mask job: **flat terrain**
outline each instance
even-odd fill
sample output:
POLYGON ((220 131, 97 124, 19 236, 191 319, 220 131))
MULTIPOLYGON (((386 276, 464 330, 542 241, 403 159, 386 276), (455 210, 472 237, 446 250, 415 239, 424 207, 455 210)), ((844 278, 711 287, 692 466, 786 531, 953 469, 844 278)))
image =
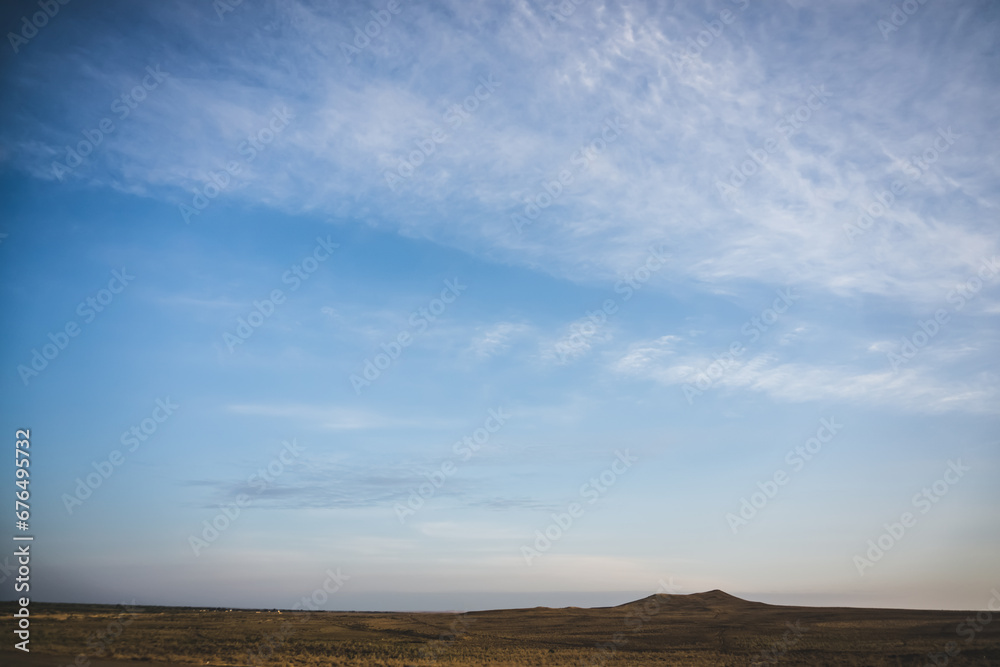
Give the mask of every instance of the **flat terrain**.
MULTIPOLYGON (((569 665, 718 665, 745 666, 757 664, 890 666, 909 665, 1000 665, 1000 614, 960 612, 778 606, 741 600, 718 591, 689 595, 657 595, 617 607, 501 610, 458 614, 430 613, 296 612, 56 604, 33 603, 31 655, 11 650, 10 632, 0 652, 0 664, 61 667, 75 663, 80 667, 107 667, 181 665, 379 666, 432 665, 554 666, 569 665)), ((3 613, 9 626, 12 603, 3 603, 3 613)))

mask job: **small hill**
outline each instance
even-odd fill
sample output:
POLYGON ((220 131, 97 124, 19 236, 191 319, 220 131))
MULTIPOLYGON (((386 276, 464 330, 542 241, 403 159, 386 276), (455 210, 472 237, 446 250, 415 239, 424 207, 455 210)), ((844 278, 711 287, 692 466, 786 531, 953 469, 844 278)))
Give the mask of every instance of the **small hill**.
POLYGON ((656 605, 679 611, 744 611, 767 608, 774 606, 763 603, 749 601, 729 594, 719 589, 691 594, 655 594, 638 600, 614 607, 614 609, 625 609, 656 605))

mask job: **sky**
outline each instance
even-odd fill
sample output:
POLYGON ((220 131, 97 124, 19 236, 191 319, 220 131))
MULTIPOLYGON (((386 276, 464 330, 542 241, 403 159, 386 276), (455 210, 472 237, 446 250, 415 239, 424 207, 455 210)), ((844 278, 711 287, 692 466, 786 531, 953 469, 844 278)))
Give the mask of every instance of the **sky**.
MULTIPOLYGON (((1 428, 13 450, 18 429, 30 429, 30 526, 4 533, 33 535, 31 596, 43 601, 289 608, 305 599, 324 609, 435 610, 618 604, 656 592, 716 590, 773 603, 983 610, 999 584, 1000 285, 997 4, 714 0, 703 3, 567 1, 326 3, 288 0, 4 3, 0 139, 0 259, 5 326, 0 334, 1 428)), ((14 456, 3 456, 4 494, 16 492, 14 456)), ((13 598, 12 556, 0 561, 4 598, 13 598)))

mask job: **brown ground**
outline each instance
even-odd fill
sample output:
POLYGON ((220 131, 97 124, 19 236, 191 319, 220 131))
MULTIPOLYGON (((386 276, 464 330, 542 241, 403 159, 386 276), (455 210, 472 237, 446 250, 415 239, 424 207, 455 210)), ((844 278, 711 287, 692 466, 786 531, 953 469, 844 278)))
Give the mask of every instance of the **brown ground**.
MULTIPOLYGON (((758 664, 890 666, 959 665, 1000 665, 1000 614, 980 626, 964 625, 976 612, 921 611, 777 606, 744 601, 719 591, 690 595, 658 595, 617 607, 503 610, 454 614, 433 613, 287 612, 150 607, 130 609, 109 606, 33 603, 31 655, 12 650, 9 638, 0 650, 0 664, 65 667, 82 654, 77 667, 175 667, 179 665, 265 665, 315 667, 332 665, 385 666, 471 665, 516 666, 606 665, 619 667, 645 665, 746 666, 758 664)), ((14 607, 6 602, 0 606, 8 620, 14 607)))

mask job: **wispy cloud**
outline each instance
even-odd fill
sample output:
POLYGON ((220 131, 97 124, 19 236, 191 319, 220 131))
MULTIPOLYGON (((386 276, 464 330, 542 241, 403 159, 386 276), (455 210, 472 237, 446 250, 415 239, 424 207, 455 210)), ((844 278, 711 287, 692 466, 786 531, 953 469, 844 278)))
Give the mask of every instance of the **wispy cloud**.
MULTIPOLYGON (((173 25, 185 39, 164 47, 165 93, 144 103, 122 129, 128 141, 109 141, 93 158, 85 180, 118 184, 178 203, 237 154, 248 133, 266 125, 274 105, 288 104, 296 118, 224 196, 276 206, 374 218, 403 231, 470 248, 490 246, 511 260, 542 265, 576 279, 625 271, 649 240, 672 238, 675 274, 717 285, 745 279, 782 283, 791 278, 839 294, 872 293, 926 302, 985 254, 1000 251, 994 228, 996 166, 977 149, 975 138, 991 131, 987 110, 998 102, 996 89, 974 85, 984 73, 960 57, 939 63, 919 46, 920 23, 888 47, 859 6, 840 5, 788 42, 750 45, 741 34, 770 29, 809 9, 749 7, 726 33, 678 69, 677 61, 706 16, 698 12, 584 4, 565 22, 551 22, 547 8, 524 5, 510 11, 488 4, 441 10, 409 5, 359 63, 346 65, 333 45, 353 34, 352 18, 303 1, 267 7, 270 20, 285 25, 281 33, 256 30, 253 49, 227 52, 216 31, 245 28, 262 19, 254 11, 230 16, 224 26, 173 25), (892 180, 902 178, 909 188, 859 248, 845 241, 843 230, 892 180), (508 216, 568 166, 576 176, 525 235, 513 233, 508 216), (717 185, 776 132, 782 145, 730 203, 720 198, 717 185), (439 126, 448 134, 396 195, 386 187, 384 175, 439 126), (901 162, 928 149, 941 127, 952 127, 959 139, 917 179, 905 176, 901 162), (458 128, 448 127, 447 109, 471 96, 486 73, 503 85, 458 128), (925 71, 923 97, 913 106, 909 90, 890 67, 878 72, 866 63, 886 59, 925 71), (583 149, 599 136, 605 118, 626 117, 629 129, 583 168, 583 149), (830 98, 786 136, 775 128, 802 106, 817 85, 829 90, 830 98), (209 47, 227 62, 226 76, 214 75, 177 44, 209 47), (449 62, 449 76, 418 88, 398 71, 424 71, 449 62), (820 37, 839 54, 836 68, 808 46, 820 37), (958 90, 967 103, 958 108, 945 102, 958 90), (438 215, 443 203, 460 215, 438 215), (861 92, 854 71, 867 74, 861 92)), ((41 139, 17 143, 17 164, 44 178, 53 158, 78 131, 69 123, 23 119, 18 130, 41 139)), ((989 29, 963 16, 969 30, 963 40, 986 44, 989 29)), ((925 11, 928 23, 967 10, 942 7, 925 11)), ((82 63, 52 71, 87 78, 96 74, 82 63)), ((99 97, 93 104, 95 123, 105 111, 99 97)))
POLYGON ((716 357, 678 353, 675 347, 679 337, 667 336, 658 339, 634 343, 611 367, 618 373, 649 379, 665 386, 684 386, 700 391, 742 391, 759 392, 782 402, 835 401, 851 404, 875 404, 900 408, 908 411, 998 413, 1000 406, 997 377, 987 372, 957 380, 944 377, 926 365, 893 372, 885 361, 885 351, 894 349, 894 344, 883 342, 873 344, 870 349, 880 353, 872 360, 880 366, 873 370, 870 364, 864 369, 849 365, 781 361, 779 354, 768 352, 742 357, 716 357))
POLYGON ((531 326, 523 323, 499 322, 488 327, 483 328, 477 332, 470 345, 469 350, 475 357, 483 359, 499 355, 508 350, 515 339, 531 331, 531 326))

